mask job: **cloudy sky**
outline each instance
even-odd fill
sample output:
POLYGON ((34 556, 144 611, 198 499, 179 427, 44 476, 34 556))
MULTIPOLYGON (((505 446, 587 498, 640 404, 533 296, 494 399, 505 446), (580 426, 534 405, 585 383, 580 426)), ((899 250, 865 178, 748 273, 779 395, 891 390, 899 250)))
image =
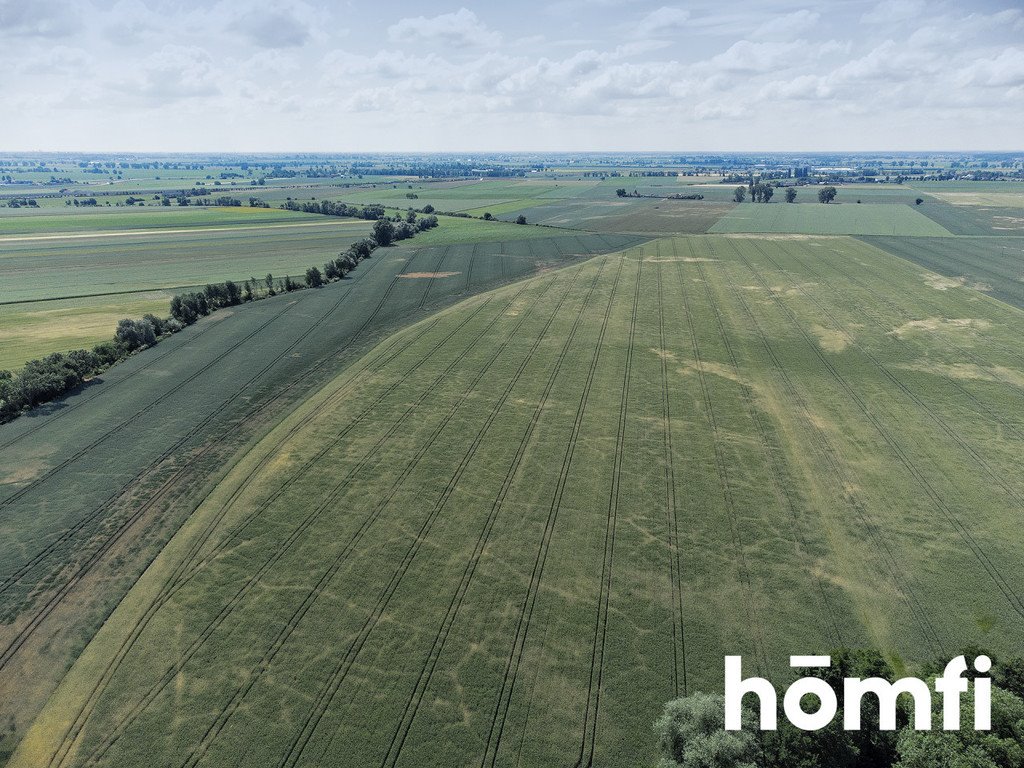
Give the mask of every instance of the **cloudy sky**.
POLYGON ((552 2, 320 2, 316 0, 174 0, 0 0, 0 150, 287 151, 1018 149, 1024 148, 1024 2, 1020 0, 768 0, 761 1, 559 0, 552 2))

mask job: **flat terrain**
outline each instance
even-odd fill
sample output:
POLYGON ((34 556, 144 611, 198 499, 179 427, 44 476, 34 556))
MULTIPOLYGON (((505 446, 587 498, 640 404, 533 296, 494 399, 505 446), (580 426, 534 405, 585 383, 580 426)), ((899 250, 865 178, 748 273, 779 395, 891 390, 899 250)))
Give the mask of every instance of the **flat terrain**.
POLYGON ((310 393, 328 382, 383 336, 464 296, 595 253, 616 251, 638 238, 556 233, 549 239, 382 249, 345 279, 319 290, 307 290, 221 311, 113 368, 70 397, 0 427, 0 663, 0 721, 13 723, 15 733, 24 726, 106 615, 242 449, 283 418, 310 393))
MULTIPOLYGON (((844 646, 880 648, 899 668, 978 641, 999 654, 1020 654, 1024 552, 1017 532, 1024 491, 1018 463, 1023 448, 1024 312, 861 241, 848 238, 694 236, 654 241, 481 294, 389 337, 297 408, 180 515, 181 527, 88 645, 16 754, 11 765, 486 765, 644 764, 654 757, 650 725, 666 699, 687 691, 720 687, 722 654, 742 653, 753 671, 779 673, 791 654, 844 646)), ((87 479, 122 456, 97 443, 92 418, 115 426, 147 403, 148 386, 118 404, 119 420, 86 402, 74 421, 89 451, 75 460, 76 445, 47 425, 19 440, 4 503, 4 600, 17 617, 5 635, 3 700, 75 635, 14 645, 66 576, 45 553, 108 537, 87 510, 54 503, 119 481, 87 479)), ((192 331, 229 334, 208 349, 221 368, 195 382, 209 387, 259 367, 239 340, 259 326, 322 316, 321 334, 347 314, 375 325, 377 293, 354 303, 354 288, 376 282, 413 304, 457 277, 398 280, 398 272, 465 273, 443 249, 422 251, 410 262, 375 258, 355 284, 257 305, 192 331), (325 315, 324 306, 349 289, 347 311, 325 315)), ((184 417, 171 391, 120 434, 151 433, 184 417)), ((299 349, 269 338, 256 346, 289 361, 299 349)), ((0 435, 6 442, 36 425, 25 419, 0 435)), ((70 602, 50 616, 77 615, 89 606, 70 602)), ((159 380, 155 364, 138 378, 159 380)))
POLYGON ((499 218, 510 221, 523 214, 529 222, 549 226, 562 227, 600 232, 626 232, 660 234, 703 233, 707 231, 722 217, 734 208, 733 203, 671 200, 654 198, 615 198, 614 193, 605 200, 579 200, 544 202, 538 205, 501 213, 499 218))
MULTIPOLYGON (((0 236, 0 369, 17 369, 27 360, 53 352, 88 347, 112 337, 118 320, 151 312, 166 317, 171 296, 183 290, 231 279, 240 283, 252 277, 261 280, 269 272, 279 279, 287 275, 300 278, 309 266, 319 266, 371 232, 371 222, 281 211, 225 209, 228 219, 219 219, 217 211, 185 209, 187 215, 173 216, 174 211, 140 215, 132 209, 121 209, 117 214, 35 215, 30 218, 52 220, 51 227, 76 228, 80 219, 109 219, 104 229, 122 221, 129 224, 123 232, 73 232, 0 236), (166 219, 174 219, 174 226, 165 229, 153 226, 166 219), (146 228, 135 231, 129 223, 144 219, 146 228)), ((416 247, 489 243, 485 253, 500 253, 496 243, 536 240, 564 243, 570 251, 576 247, 571 233, 470 219, 445 217, 443 225, 415 238, 416 247)), ((556 248, 550 255, 556 260, 566 254, 556 248)))
POLYGON ((287 223, 323 221, 321 216, 274 209, 241 207, 187 207, 137 206, 114 209, 102 206, 91 209, 60 207, 37 209, 26 208, 4 210, 0 218, 0 248, 12 240, 49 234, 71 233, 122 232, 134 230, 203 228, 242 225, 256 226, 277 223, 287 223))
POLYGON ((938 283, 952 288, 967 286, 986 293, 1024 310, 1024 238, 993 237, 949 238, 909 238, 877 237, 864 240, 949 279, 938 283))
MULTIPOLYGON (((950 234, 941 226, 915 210, 904 205, 890 204, 857 203, 800 205, 774 201, 767 204, 744 203, 735 207, 710 228, 711 233, 783 233, 859 235, 946 236, 950 234)), ((804 195, 817 193, 813 190, 803 190, 804 195)))

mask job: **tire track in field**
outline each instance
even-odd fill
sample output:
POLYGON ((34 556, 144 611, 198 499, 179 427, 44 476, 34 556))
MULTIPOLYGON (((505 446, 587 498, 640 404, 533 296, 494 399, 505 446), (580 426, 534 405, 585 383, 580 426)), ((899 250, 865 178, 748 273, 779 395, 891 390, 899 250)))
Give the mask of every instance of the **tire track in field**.
MULTIPOLYGON (((718 303, 713 294, 702 263, 693 249, 693 240, 686 239, 687 244, 713 314, 731 366, 737 377, 745 410, 750 421, 755 425, 766 460, 765 465, 769 471, 777 499, 783 501, 793 521, 793 542, 802 558, 806 557, 809 550, 808 542, 801 532, 799 505, 792 495, 791 484, 786 478, 786 473, 771 439, 771 431, 765 422, 762 410, 757 407, 751 387, 743 380, 738 358, 731 342, 718 303)), ((815 579, 827 619, 823 624, 821 616, 815 613, 821 636, 827 637, 834 647, 841 647, 843 643, 835 610, 828 596, 823 577, 819 575, 815 579)), ((673 253, 676 254, 676 245, 673 239, 673 253)), ((709 245, 709 252, 714 253, 713 246, 709 245)))
MULTIPOLYGON (((896 314, 908 320, 918 319, 909 314, 901 307, 873 289, 854 275, 839 268, 830 260, 829 265, 845 279, 849 280, 896 314)), ((962 387, 957 381, 950 379, 950 383, 986 412, 992 418, 1020 439, 1024 441, 1024 432, 1015 425, 1008 422, 962 387)), ((981 367, 988 368, 988 362, 978 357, 968 348, 958 345, 947 339, 946 343, 949 347, 981 367)), ((997 370, 991 369, 989 371, 993 378, 1010 387, 1013 394, 1019 394, 1018 387, 1000 375, 997 370)), ((1024 366, 1024 357, 1000 346, 996 348, 1019 364, 1024 366)), ((891 332, 876 318, 872 318, 874 323, 887 332, 891 332)), ((943 311, 940 305, 932 304, 941 315, 943 311)), ((813 274, 819 274, 809 267, 805 267, 813 274)), ((798 261, 795 255, 787 251, 787 253, 798 261)), ((882 251, 891 256, 888 251, 882 251)), ((801 266, 807 266, 801 261, 801 266)), ((868 243, 871 247, 879 248, 868 243)))
POLYGON ((473 272, 478 253, 478 249, 479 243, 474 243, 472 246, 471 252, 466 272, 466 276, 464 286, 464 292, 468 292, 471 288, 473 272))
MULTIPOLYGON (((347 290, 335 302, 329 310, 320 317, 297 338, 204 419, 121 487, 48 545, 0 585, 0 596, 20 581, 35 567, 99 518, 115 500, 122 496, 130 487, 158 468, 160 464, 207 426, 244 393, 246 389, 287 355, 339 309, 349 295, 347 290)), ((135 523, 171 490, 177 482, 196 466, 205 456, 213 451, 220 440, 211 440, 169 478, 137 509, 117 527, 90 557, 72 576, 73 583, 66 583, 64 593, 55 599, 47 601, 29 626, 31 632, 50 614, 71 590, 135 523)), ((301 381, 295 380, 276 395, 274 399, 263 404, 254 413, 267 409, 301 381)), ((293 301, 281 312, 232 348, 222 358, 293 306, 293 301)), ((0 671, 7 665, 13 652, 10 646, 0 654, 0 671)), ((310 369, 310 373, 315 373, 328 362, 330 358, 325 358, 310 369)), ((27 639, 27 635, 18 642, 20 635, 15 638, 19 648, 27 639)), ((353 336, 343 349, 355 342, 357 336, 353 336)), ((221 435, 231 431, 230 424, 221 435)))
MULTIPOLYGON (((322 458, 424 362, 488 304, 486 300, 446 337, 432 345, 426 354, 390 387, 385 390, 331 441, 309 459, 272 495, 260 503, 257 509, 200 560, 196 560, 223 518, 248 486, 248 481, 272 460, 277 450, 270 450, 254 469, 238 486, 168 578, 140 621, 118 649, 73 726, 71 737, 76 738, 99 698, 115 672, 157 612, 206 566, 227 548, 253 519, 264 511, 291 485, 299 480, 322 458)), ((292 437, 348 390, 340 388, 319 407, 291 428, 276 444, 275 449, 292 437)), ((285 552, 279 549, 279 554, 253 574, 232 599, 237 604, 259 579, 285 552)), ((423 333, 413 335, 393 354, 378 361, 378 370, 397 357, 436 324, 436 320, 425 326, 423 333)), ((381 438, 371 451, 372 456, 398 428, 422 397, 416 404, 408 409, 400 420, 381 438)), ((370 457, 369 454, 335 487, 335 491, 348 482, 370 457)), ((442 373, 433 383, 439 383, 446 373, 442 373)), ((228 615, 223 615, 217 625, 228 615)))
POLYGON ((641 249, 637 263, 636 283, 631 310, 630 326, 620 398, 620 405, 612 475, 612 483, 608 503, 601 582, 594 627, 594 637, 587 693, 587 706, 584 713, 583 730, 577 767, 593 768, 597 734, 597 728, 603 684, 606 645, 614 570, 615 539, 620 498, 622 461, 627 419, 637 312, 644 260, 641 249))
POLYGON ((698 381, 705 410, 705 420, 710 428, 717 479, 728 518, 732 543, 740 582, 743 586, 744 605, 757 671, 770 668, 764 646, 764 634, 763 623, 753 607, 753 585, 746 556, 745 547, 738 525, 738 515, 729 474, 728 463, 722 447, 724 439, 721 435, 706 375, 705 364, 701 351, 693 316, 685 285, 681 263, 676 261, 685 318, 691 342, 691 350, 696 364, 698 381))
MULTIPOLYGON (((857 399, 858 404, 871 421, 888 446, 969 548, 1017 614, 1024 619, 1024 601, 1016 592, 996 564, 991 561, 983 548, 960 519, 899 444, 874 415, 869 413, 863 400, 857 399)), ((799 292, 818 307, 837 331, 843 334, 854 348, 860 351, 862 355, 907 397, 931 418, 964 452, 968 454, 1003 491, 1020 507, 1024 508, 1024 500, 1005 480, 1000 474, 994 471, 987 461, 920 398, 863 347, 844 328, 821 302, 796 284, 799 292)), ((776 262, 755 242, 755 247, 776 269, 785 274, 776 262)), ((852 387, 844 383, 844 388, 852 391, 852 387)), ((783 304, 778 298, 774 297, 777 302, 783 304)))
MULTIPOLYGON (((340 297, 333 307, 254 376, 249 379, 214 411, 129 480, 121 487, 53 541, 0 583, 0 596, 18 582, 36 566, 90 525, 133 485, 158 468, 160 464, 208 425, 244 392, 252 384, 303 341, 337 310, 347 297, 348 291, 340 297)), ((104 545, 108 550, 124 532, 162 497, 164 493, 168 490, 203 458, 214 449, 219 440, 211 440, 156 490, 152 496, 116 530, 104 545)), ((294 387, 297 381, 284 388, 274 399, 259 407, 255 412, 264 410, 294 387)), ((311 371, 316 371, 322 366, 316 365, 311 371)))
MULTIPOLYGON (((936 412, 885 365, 881 362, 851 334, 845 328, 825 305, 799 285, 795 285, 800 294, 815 304, 828 319, 832 326, 845 337, 851 346, 862 354, 893 384, 929 416, 936 425, 982 468, 989 476, 1018 506, 1024 509, 1024 499, 1019 492, 1007 483, 1001 473, 995 471, 988 463, 982 455, 955 430, 948 425, 936 412)), ((787 274, 783 268, 759 247, 763 255, 780 272, 787 274)), ((1005 423, 999 420, 1001 426, 1008 427, 1005 423)), ((967 395, 976 403, 977 399, 967 395)))
MULTIPOLYGON (((657 295, 659 318, 659 329, 662 394, 662 409, 667 525, 666 529, 668 549, 669 575, 672 594, 672 615, 673 688, 675 697, 688 695, 686 667, 685 626, 683 619, 684 611, 681 583, 681 563, 678 530, 678 517, 675 493, 676 482, 675 478, 670 401, 667 365, 667 354, 668 350, 665 330, 663 286, 662 281, 662 265, 659 261, 657 265, 657 295), (680 681, 680 666, 682 673, 680 681)), ((655 243, 656 253, 660 256, 660 243, 655 243)))
POLYGON ((0 501, 0 510, 8 507, 41 485, 91 450, 118 433, 141 416, 170 397, 182 388, 214 366, 222 362, 229 355, 266 328, 295 306, 295 302, 289 302, 276 314, 233 345, 223 354, 200 368, 113 428, 107 431, 91 442, 48 470, 40 476, 0 501))
MULTIPOLYGON (((197 546, 199 548, 205 545, 205 541, 209 538, 213 531, 218 525, 221 518, 226 514, 227 507, 222 510, 218 518, 214 520, 208 528, 204 535, 200 540, 197 546)), ((310 416, 305 419, 300 423, 294 426, 292 429, 283 439, 288 439, 288 436, 302 428, 315 414, 310 414, 310 416)), ((272 454, 268 454, 260 463, 253 472, 249 476, 250 478, 262 467, 272 454)), ((363 331, 369 324, 372 320, 372 314, 359 330, 357 335, 363 331)), ((387 298, 387 294, 384 295, 379 303, 375 312, 379 310, 384 304, 387 298)), ((397 284, 397 278, 394 278, 388 292, 397 284)), ((228 507, 232 504, 236 495, 233 495, 232 499, 229 498, 228 507)), ((403 274, 408 267, 408 263, 402 270, 403 274)), ((243 486, 240 486, 236 494, 241 492, 243 486)), ((191 560, 195 553, 186 560, 187 563, 191 560)), ((188 574, 188 579, 194 574, 195 568, 193 572, 188 574)), ((356 339, 355 335, 349 343, 353 343, 356 339)), ((412 343, 413 339, 410 339, 407 345, 412 343)), ((326 403, 321 407, 326 407, 327 403, 326 403)), ((248 521, 242 525, 248 524, 248 521)), ((237 535, 237 529, 234 535, 237 535)), ((332 399, 336 396, 333 394, 332 399)), ((426 333, 425 329, 422 333, 426 333)), ((322 362, 326 364, 326 360, 322 362)), ((381 366, 384 364, 382 361, 381 366)))
MULTIPOLYGON (((105 540, 45 602, 28 623, 18 630, 14 637, 0 653, 0 672, 5 668, 31 635, 114 545, 127 530, 150 507, 143 505, 131 515, 113 534, 105 540)), ((64 532, 60 538, 66 541, 102 514, 106 506, 168 456, 207 425, 246 390, 248 386, 261 376, 287 354, 289 347, 269 363, 203 420, 157 459, 154 463, 140 471, 125 485, 92 511, 79 523, 64 532)), ((295 305, 292 303, 229 350, 228 354, 250 338, 254 336, 295 305)), ((209 364, 144 409, 154 406, 180 388, 188 381, 223 359, 223 356, 209 364)), ((94 447, 138 417, 140 412, 95 442, 94 447)), ((4 589, 8 589, 25 575, 24 571, 18 578, 5 585, 4 589)), ((84 454, 88 449, 83 449, 77 456, 84 454)), ((304 335, 312 331, 314 325, 304 335)))
MULTIPOLYGON (((89 758, 87 764, 99 760, 146 708, 176 676, 206 641, 259 583, 260 579, 287 554, 290 548, 301 536, 333 503, 352 479, 356 477, 434 388, 462 360, 460 355, 454 359, 417 401, 410 405, 398 420, 331 491, 299 524, 260 567, 255 570, 204 630, 181 655, 178 661, 152 686, 126 719, 119 722, 113 734, 89 758)), ((190 570, 180 565, 165 584, 163 591, 149 608, 143 620, 133 631, 133 635, 122 646, 115 658, 117 665, 122 661, 145 627, 161 607, 188 583, 202 567, 212 561, 227 545, 226 541, 221 543, 198 564, 190 570)), ((444 339, 435 345, 421 363, 454 335, 486 305, 486 301, 462 322, 444 339)), ((288 478, 289 485, 299 480, 316 461, 312 459, 288 478)), ((280 490, 260 504, 256 514, 260 513, 282 494, 280 490)), ((345 430, 328 444, 328 449, 338 443, 350 430, 348 424, 345 430)), ((373 409, 384 398, 379 396, 375 403, 365 410, 359 420, 373 409)), ((106 684, 117 668, 113 661, 106 678, 106 684)), ((102 692, 98 685, 93 697, 94 703, 102 692)), ((80 717, 83 725, 89 715, 87 711, 80 717)), ((194 545, 192 550, 197 553, 201 548, 194 545)), ((324 450, 316 454, 321 457, 328 451, 324 450)), ((362 523, 366 528, 372 520, 362 523)), ((486 333, 486 328, 474 342, 486 333)), ((408 374, 418 368, 419 362, 408 374)))
MULTIPOLYGON (((625 259, 620 258, 605 310, 597 342, 567 445, 556 486, 532 570, 530 583, 519 613, 516 629, 511 650, 504 669, 501 689, 492 716, 487 739, 481 761, 481 768, 489 763, 493 767, 496 763, 512 698, 543 573, 550 544, 564 492, 594 377, 602 349, 603 341, 625 259)), ((563 359, 568 349, 567 343, 559 359, 563 359)))
MULTIPOLYGON (((269 451, 239 485, 205 529, 162 588, 150 609, 154 612, 181 587, 178 582, 184 574, 189 580, 198 569, 211 560, 226 546, 225 541, 194 568, 192 564, 205 546, 227 513, 244 491, 251 479, 261 471, 272 459, 279 447, 306 426, 325 409, 347 396, 355 386, 354 377, 348 380, 334 392, 315 410, 295 424, 276 444, 274 450, 269 451), (161 598, 162 602, 157 605, 156 601, 161 598), (167 590, 172 590, 172 594, 167 594, 167 590)), ((380 358, 373 363, 373 370, 379 370, 412 346, 439 322, 436 318, 423 326, 419 333, 413 334, 403 341, 385 342, 382 347, 380 358)), ((305 471, 319 458, 327 452, 348 432, 347 428, 333 443, 328 443, 322 451, 307 462, 300 471, 305 471)), ((389 394, 396 387, 391 387, 380 395, 369 408, 358 417, 357 422, 361 422, 362 418, 389 394)), ((122 659, 148 621, 147 617, 141 626, 136 627, 135 636, 129 638, 128 647, 122 647, 120 654, 122 659)), ((351 339, 346 346, 353 344, 357 337, 372 321, 372 314, 351 339)), ((329 362, 330 358, 325 358, 311 370, 315 371, 329 362)), ((378 303, 375 313, 383 306, 386 296, 378 303)), ((449 336, 434 346, 428 356, 442 343, 448 340, 449 336)), ((237 536, 240 530, 237 526, 232 532, 231 537, 237 536)), ((111 662, 114 668, 120 663, 120 658, 115 662, 111 662)), ((397 277, 392 280, 391 288, 397 283, 397 277)), ((244 528, 249 523, 247 519, 240 528, 244 528)), ((270 401, 263 408, 269 407, 274 401, 270 401)), ((113 674, 114 669, 108 668, 109 674, 113 674)), ((284 391, 298 383, 297 380, 284 391)), ((332 309, 325 317, 334 313, 332 309)), ((341 305, 339 300, 334 309, 341 305)))
POLYGON ((417 306, 418 309, 422 309, 426 302, 432 286, 437 278, 432 276, 442 271, 443 265, 447 258, 452 247, 451 245, 445 245, 442 249, 439 258, 431 270, 431 276, 427 281, 423 293, 417 306))
MULTIPOLYGON (((154 357, 133 371, 122 378, 112 382, 106 387, 90 396, 77 401, 71 405, 63 407, 48 418, 43 417, 41 423, 17 435, 10 440, 0 443, 0 450, 3 450, 42 428, 52 425, 56 421, 66 416, 78 408, 117 387, 166 357, 175 353, 192 344, 198 339, 217 326, 217 322, 210 321, 206 323, 194 333, 188 334, 189 338, 178 347, 169 349, 162 354, 154 357)), ((351 280, 357 284, 381 261, 375 262, 371 259, 367 259, 360 263, 370 262, 366 269, 358 273, 356 277, 351 280)), ((356 285, 340 286, 345 289, 346 297, 356 285)), ((178 334, 183 334, 188 331, 183 331, 178 334)))
MULTIPOLYGON (((926 642, 929 642, 934 652, 941 655, 943 651, 942 641, 893 550, 887 537, 883 535, 881 527, 875 522, 863 502, 851 491, 845 491, 844 497, 865 531, 876 545, 876 551, 883 553, 882 561, 888 568, 893 583, 897 586, 899 595, 907 604, 926 642)), ((839 487, 846 489, 854 488, 845 472, 837 451, 823 430, 813 422, 809 406, 791 379, 743 296, 733 286, 733 293, 744 310, 790 394, 803 412, 808 423, 834 476, 839 480, 839 487)), ((822 359, 817 344, 805 334, 802 334, 806 343, 811 346, 819 360, 838 379, 836 372, 822 359)), ((768 286, 747 262, 746 267, 767 291, 768 286)), ((793 324, 798 325, 791 312, 788 316, 793 324)))
MULTIPOLYGON (((431 529, 434 522, 451 495, 497 416, 539 345, 540 336, 528 352, 524 362, 513 376, 503 393, 480 428, 466 453, 421 526, 398 568, 379 597, 374 609, 317 697, 313 709, 306 718, 298 735, 289 746, 279 765, 283 768, 297 763, 331 704, 367 639, 379 622, 390 601, 431 529)), ((429 450, 435 440, 461 405, 474 391, 500 353, 515 334, 507 334, 505 340, 450 411, 433 435, 426 442, 422 450, 410 465, 409 472, 429 450)), ((401 477, 394 487, 395 492, 405 477, 401 477)), ((393 492, 382 503, 382 507, 389 503, 393 492)))
MULTIPOLYGON (((519 470, 554 385, 568 346, 588 305, 592 294, 605 264, 602 265, 591 285, 550 374, 501 486, 496 496, 477 541, 475 549, 468 562, 459 585, 437 632, 426 661, 418 677, 412 693, 407 701, 397 728, 393 734, 387 752, 380 766, 396 766, 420 707, 448 638, 489 540, 491 531, 508 494, 519 474, 519 470)), ((537 338, 529 356, 524 361, 523 368, 539 345, 561 308, 561 300, 537 338)))
POLYGON ((196 329, 195 333, 187 334, 188 338, 179 346, 172 349, 168 349, 161 354, 153 357, 130 373, 89 396, 76 400, 73 404, 62 407, 47 418, 45 415, 39 417, 41 422, 16 435, 10 440, 0 443, 0 451, 4 450, 30 435, 75 411, 80 407, 99 397, 144 371, 154 364, 192 344, 210 330, 217 326, 217 322, 211 321, 196 329))

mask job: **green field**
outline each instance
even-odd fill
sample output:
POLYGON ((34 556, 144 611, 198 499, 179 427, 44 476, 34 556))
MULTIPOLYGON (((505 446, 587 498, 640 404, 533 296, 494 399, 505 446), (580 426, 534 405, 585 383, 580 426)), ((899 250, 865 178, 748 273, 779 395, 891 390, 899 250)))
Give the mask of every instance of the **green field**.
POLYGON ((1018 207, 996 207, 981 205, 953 205, 946 202, 935 201, 921 206, 919 210, 924 214, 954 234, 973 236, 1024 236, 1024 210, 1018 207))
MULTIPOLYGON (((10 765, 269 764, 474 765, 648 764, 655 755, 649 727, 665 700, 687 691, 720 687, 722 654, 739 652, 758 673, 780 674, 791 655, 840 646, 879 648, 901 669, 974 641, 1001 654, 1021 654, 1019 584, 1024 572, 1016 511, 1024 500, 1021 475, 1024 312, 973 290, 939 290, 939 276, 864 242, 847 238, 766 239, 696 236, 654 241, 477 296, 394 334, 304 401, 212 487, 88 645, 34 724, 10 765)), ((51 523, 38 514, 69 475, 47 495, 31 488, 60 458, 21 445, 7 489, 8 509, 3 577, 10 580, 51 523)), ((49 596, 10 590, 7 605, 45 605, 49 596)), ((11 657, 31 671, 34 650, 0 656, 12 682, 11 657)))
MULTIPOLYGON (((615 251, 636 242, 638 238, 557 233, 548 239, 380 250, 342 282, 221 311, 105 373, 73 395, 0 428, 0 617, 0 721, 13 723, 18 736, 89 638, 152 558, 243 450, 316 390, 350 365, 378 339, 463 297, 596 253, 615 251)), ((11 742, 0 738, 0 757, 11 742)))
POLYGON ((895 255, 909 260, 950 280, 936 282, 936 286, 942 290, 969 289, 981 291, 1024 310, 1024 238, 993 237, 929 238, 906 238, 876 237, 865 240, 895 255))
POLYGON ((613 193, 605 200, 584 199, 546 202, 501 213, 500 218, 507 221, 514 221, 518 215, 525 215, 529 223, 599 232, 623 232, 657 234, 705 233, 735 206, 731 203, 671 200, 647 198, 616 198, 613 193))
POLYGON ((800 205, 781 203, 758 204, 749 202, 735 207, 708 230, 714 233, 778 233, 836 235, 946 236, 950 234, 941 226, 915 210, 904 205, 857 203, 800 205))
POLYGON ((0 217, 0 249, 5 249, 10 242, 21 242, 16 235, 43 235, 70 232, 125 232, 135 230, 166 229, 182 229, 231 226, 260 226, 270 224, 289 224, 322 219, 316 215, 275 209, 240 207, 140 207, 134 206, 114 210, 104 207, 87 210, 77 209, 70 213, 66 206, 35 211, 28 209, 5 210, 0 217))

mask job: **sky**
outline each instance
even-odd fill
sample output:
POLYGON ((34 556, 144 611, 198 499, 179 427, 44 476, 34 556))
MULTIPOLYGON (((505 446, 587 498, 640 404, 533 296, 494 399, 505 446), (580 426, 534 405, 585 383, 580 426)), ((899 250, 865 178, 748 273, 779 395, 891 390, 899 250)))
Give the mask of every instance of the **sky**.
POLYGON ((0 0, 0 151, 169 151, 307 152, 439 151, 739 151, 1018 150, 1024 148, 1024 0, 703 0, 665 4, 665 0, 573 0, 501 2, 319 2, 315 0, 176 0, 0 0))

